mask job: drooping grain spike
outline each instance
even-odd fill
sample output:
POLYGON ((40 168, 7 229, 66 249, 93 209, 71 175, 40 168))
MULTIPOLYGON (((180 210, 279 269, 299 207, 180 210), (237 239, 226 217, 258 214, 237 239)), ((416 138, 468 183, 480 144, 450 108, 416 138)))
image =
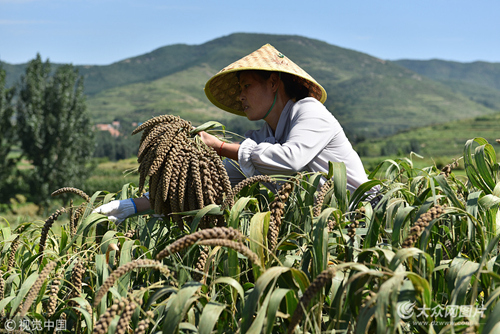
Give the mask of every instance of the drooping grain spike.
POLYGON ((150 179, 149 183, 150 201, 150 205, 153 210, 156 206, 156 199, 157 193, 158 183, 160 179, 160 175, 158 174, 154 174, 150 179))
POLYGON ((220 161, 220 157, 216 154, 214 150, 210 148, 205 145, 202 145, 202 151, 205 152, 204 159, 207 165, 207 175, 210 179, 209 184, 211 184, 212 192, 211 196, 214 203, 219 205, 222 204, 223 195, 223 188, 222 186, 224 175, 219 175, 216 163, 218 161, 220 161))
POLYGON ((73 268, 71 277, 72 291, 69 296, 70 300, 72 298, 79 297, 81 293, 82 289, 82 282, 83 274, 84 274, 86 270, 82 261, 83 260, 77 260, 73 268))
POLYGON ((4 296, 5 280, 3 278, 3 273, 0 269, 0 300, 3 300, 4 296))
POLYGON ((65 193, 73 193, 78 195, 83 198, 86 202, 89 202, 91 198, 83 191, 79 189, 72 187, 63 187, 65 188, 61 188, 55 191, 51 194, 52 197, 65 193))
POLYGON ((137 268, 148 267, 154 268, 160 270, 166 275, 170 274, 168 270, 164 265, 159 262, 154 260, 144 259, 136 259, 121 266, 111 273, 96 293, 93 304, 94 308, 98 305, 101 300, 115 283, 119 278, 128 272, 137 268))
POLYGON ((7 271, 11 270, 10 269, 15 267, 16 265, 15 257, 19 243, 20 235, 18 235, 12 242, 10 246, 7 271))
POLYGON ((188 176, 188 172, 191 156, 192 151, 190 147, 186 147, 184 151, 184 158, 181 165, 179 167, 180 172, 177 186, 176 191, 176 195, 178 199, 179 210, 182 212, 186 210, 185 198, 187 181, 188 176))
POLYGON ((193 185, 195 189, 195 192, 197 204, 197 208, 200 209, 204 207, 204 196, 203 192, 201 176, 199 163, 198 159, 192 159, 191 162, 190 169, 193 180, 193 185))
POLYGON ((181 119, 177 116, 171 115, 162 115, 153 118, 143 123, 136 128, 131 134, 134 135, 140 132, 149 127, 151 127, 157 124, 164 123, 169 123, 180 120, 181 119))
POLYGON ((221 246, 230 248, 238 252, 246 257, 254 264, 260 267, 261 264, 257 255, 246 246, 243 243, 225 239, 208 239, 204 240, 200 240, 199 243, 200 245, 211 246, 221 246))
POLYGON ((157 254, 156 259, 160 260, 169 255, 178 252, 183 249, 192 245, 200 240, 212 239, 216 239, 243 240, 244 238, 240 231, 232 228, 220 227, 213 227, 215 228, 201 230, 185 236, 175 241, 157 254))
POLYGON ((154 209, 155 213, 160 214, 163 212, 164 201, 163 200, 163 195, 165 187, 164 185, 165 181, 163 175, 160 175, 159 178, 159 182, 158 182, 155 190, 151 191, 151 187, 150 190, 150 199, 154 198, 154 203, 153 201, 154 206, 150 206, 154 209))
POLYGON ((427 212, 423 214, 419 217, 415 223, 411 228, 408 237, 404 241, 402 245, 403 248, 408 248, 413 246, 413 245, 418 239, 421 235, 425 229, 433 220, 437 218, 444 213, 445 206, 442 206, 438 204, 434 207, 433 207, 427 212))
POLYGON ((39 261, 41 262, 43 258, 43 254, 49 230, 53 224, 58 218, 61 214, 65 212, 65 208, 60 208, 62 209, 58 210, 54 213, 46 220, 41 232, 38 255, 40 256, 39 261))
POLYGON ((195 267, 196 271, 192 273, 193 278, 197 281, 202 281, 203 277, 203 274, 207 259, 208 259, 208 247, 203 247, 200 249, 200 253, 198 257, 198 261, 196 262, 195 267))
POLYGON ((327 193, 331 188, 333 181, 333 179, 329 179, 323 184, 317 193, 317 195, 315 199, 314 212, 313 211, 314 217, 318 217, 321 213, 324 200, 325 196, 327 193))
POLYGON ((169 128, 169 124, 164 124, 164 123, 158 125, 150 130, 149 132, 145 132, 145 134, 147 134, 145 138, 141 139, 141 143, 138 150, 137 157, 141 156, 143 151, 151 145, 155 143, 157 137, 161 136, 165 133, 166 133, 169 128))
POLYGON ((182 123, 174 123, 170 124, 166 131, 161 135, 155 138, 153 142, 149 143, 149 145, 142 151, 138 152, 138 162, 141 162, 145 156, 153 151, 155 158, 159 151, 160 152, 164 150, 168 151, 169 146, 174 140, 178 132, 182 130, 182 123))
POLYGON ((127 333, 129 328, 129 324, 131 320, 135 310, 137 306, 136 302, 131 298, 129 298, 124 310, 121 316, 120 317, 116 327, 115 334, 123 334, 127 333))
MULTIPOLYGON (((186 183, 187 184, 186 199, 188 207, 188 210, 193 211, 191 210, 196 210, 197 206, 196 192, 195 191, 194 180, 191 173, 189 171, 186 183)), ((191 162, 190 160, 190 164, 189 167, 190 169, 191 162)))
POLYGON ((283 216, 285 204, 288 199, 290 195, 293 191, 295 183, 294 181, 290 181, 283 184, 278 191, 273 201, 270 205, 271 216, 269 228, 268 233, 269 246, 271 250, 274 250, 277 245, 278 238, 283 216))
POLYGON ((223 210, 227 208, 233 199, 241 190, 247 186, 251 185, 258 182, 263 183, 271 183, 275 184, 276 182, 274 179, 267 175, 255 175, 240 182, 235 186, 227 196, 225 201, 223 202, 222 207, 223 210))
POLYGON ((213 186, 210 175, 209 167, 208 165, 206 156, 203 156, 201 159, 199 164, 200 168, 200 177, 202 182, 202 186, 204 197, 204 206, 215 203, 213 196, 215 192, 213 188, 213 186))
MULTIPOLYGON (((178 182, 181 171, 181 167, 183 164, 184 159, 186 159, 183 150, 180 150, 178 155, 174 158, 173 171, 171 175, 170 182, 170 190, 168 194, 168 203, 169 201, 171 211, 175 213, 177 212, 181 212, 180 205, 180 199, 178 190, 179 186, 178 182)), ((178 215, 172 215, 172 219, 178 224, 179 229, 183 230, 183 223, 182 218, 178 215)))
POLYGON ((108 332, 109 325, 113 319, 119 312, 125 308, 127 299, 123 297, 123 298, 115 300, 111 306, 101 315, 99 319, 95 324, 93 330, 93 334, 104 334, 108 332))
MULTIPOLYGON (((222 189, 221 194, 222 198, 227 197, 229 197, 230 194, 232 189, 228 174, 220 158, 216 159, 212 159, 216 167, 217 171, 216 175, 218 175, 221 182, 222 189)), ((229 207, 233 207, 231 206, 234 205, 233 197, 232 196, 228 202, 229 207)), ((221 201, 221 202, 217 204, 223 204, 223 201, 221 201)))
POLYGON ((304 311, 308 306, 313 298, 325 285, 329 281, 335 276, 335 268, 328 268, 319 274, 311 283, 304 293, 299 302, 295 310, 290 322, 288 329, 288 334, 292 334, 295 328, 300 322, 304 314, 304 311))
POLYGON ((30 289, 22 307, 20 313, 20 318, 23 318, 26 314, 31 306, 33 302, 36 298, 45 280, 49 275, 50 273, 55 267, 57 263, 55 261, 51 261, 45 266, 35 281, 30 289))
POLYGON ((76 233, 78 225, 78 222, 80 218, 83 214, 85 210, 85 205, 81 205, 81 207, 80 205, 71 217, 70 215, 70 229, 71 237, 75 237, 74 236, 76 233))
POLYGON ((182 143, 187 140, 187 136, 186 131, 178 131, 174 136, 172 140, 166 144, 162 143, 158 143, 156 155, 150 168, 147 174, 150 176, 156 173, 160 167, 165 161, 169 161, 168 156, 173 157, 178 150, 177 147, 182 147, 182 143))
POLYGON ((134 334, 145 334, 149 324, 153 319, 154 322, 154 313, 151 311, 147 311, 146 314, 147 317, 139 322, 134 332, 134 334))
POLYGON ((63 279, 62 273, 58 273, 54 279, 52 281, 49 293, 49 298, 47 306, 47 317, 50 318, 55 312, 58 302, 58 295, 63 279))

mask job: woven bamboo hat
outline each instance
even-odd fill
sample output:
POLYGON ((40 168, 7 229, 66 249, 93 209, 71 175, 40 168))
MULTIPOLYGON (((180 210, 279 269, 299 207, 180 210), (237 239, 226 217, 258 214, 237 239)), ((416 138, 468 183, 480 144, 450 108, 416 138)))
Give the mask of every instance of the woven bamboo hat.
POLYGON ((240 88, 237 76, 237 72, 244 70, 254 70, 277 71, 291 74, 297 77, 297 81, 308 89, 311 96, 324 103, 327 96, 325 89, 301 68, 269 44, 266 44, 259 49, 224 68, 210 79, 208 81, 205 86, 205 93, 210 101, 218 107, 224 110, 238 115, 245 116, 241 102, 238 98, 240 94, 240 88))

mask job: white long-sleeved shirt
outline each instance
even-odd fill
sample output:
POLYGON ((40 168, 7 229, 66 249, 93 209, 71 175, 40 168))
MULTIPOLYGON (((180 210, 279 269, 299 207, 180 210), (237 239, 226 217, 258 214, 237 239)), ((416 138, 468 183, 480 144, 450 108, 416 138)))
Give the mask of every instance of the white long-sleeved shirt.
POLYGON ((329 162, 345 162, 347 178, 347 189, 352 192, 361 184, 368 181, 363 165, 359 157, 348 140, 340 124, 324 105, 314 98, 308 97, 295 103, 290 100, 285 106, 282 112, 275 133, 266 122, 261 129, 250 131, 245 134, 246 139, 241 143, 238 154, 238 158, 241 172, 232 160, 226 159, 225 165, 232 184, 235 185, 246 177, 250 177, 256 174, 273 175, 291 175, 299 171, 320 172, 328 172, 329 162))

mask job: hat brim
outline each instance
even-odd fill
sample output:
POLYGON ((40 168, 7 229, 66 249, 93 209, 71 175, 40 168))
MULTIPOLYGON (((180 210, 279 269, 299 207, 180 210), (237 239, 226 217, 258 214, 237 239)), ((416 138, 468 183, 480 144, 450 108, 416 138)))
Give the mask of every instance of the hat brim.
POLYGON ((241 116, 245 116, 241 102, 239 99, 240 92, 240 88, 237 75, 238 72, 248 70, 258 70, 288 73, 297 77, 298 82, 304 86, 309 90, 310 96, 315 98, 322 103, 326 102, 327 95, 326 90, 301 68, 276 50, 271 45, 267 44, 258 50, 226 67, 207 81, 204 90, 207 97, 214 105, 228 112, 241 116))

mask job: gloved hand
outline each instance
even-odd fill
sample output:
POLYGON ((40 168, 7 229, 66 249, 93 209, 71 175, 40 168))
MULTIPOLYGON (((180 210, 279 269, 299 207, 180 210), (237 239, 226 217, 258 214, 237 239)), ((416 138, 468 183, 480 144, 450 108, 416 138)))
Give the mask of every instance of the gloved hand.
POLYGON ((114 200, 108 203, 98 207, 91 212, 94 213, 99 213, 108 216, 109 220, 117 223, 121 223, 124 219, 138 212, 135 204, 131 198, 124 200, 114 200))

